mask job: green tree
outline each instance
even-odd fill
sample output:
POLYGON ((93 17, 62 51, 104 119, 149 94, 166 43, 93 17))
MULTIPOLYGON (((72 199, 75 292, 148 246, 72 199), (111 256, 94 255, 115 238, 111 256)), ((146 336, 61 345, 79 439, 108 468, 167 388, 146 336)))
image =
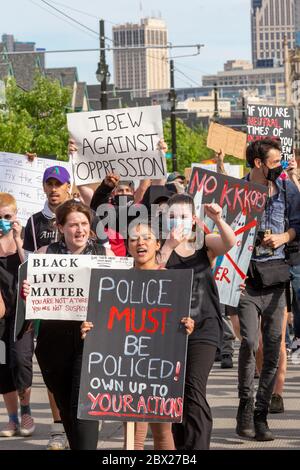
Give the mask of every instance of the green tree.
MULTIPOLYGON (((189 127, 181 120, 177 119, 176 125, 177 147, 177 163, 178 171, 183 172, 185 168, 190 167, 192 162, 199 162, 211 158, 214 154, 214 152, 206 147, 207 134, 208 133, 201 129, 194 130, 189 127)), ((170 154, 171 152, 171 127, 170 118, 164 121, 164 137, 169 149, 170 154)), ((167 159, 168 171, 172 171, 172 159, 167 159)))
MULTIPOLYGON (((204 160, 210 159, 214 157, 214 151, 207 148, 206 144, 207 140, 207 131, 200 126, 193 129, 189 127, 181 120, 177 119, 176 125, 177 147, 177 163, 178 171, 183 172, 185 168, 191 167, 191 163, 198 163, 204 160)), ((169 154, 172 151, 171 127, 170 119, 164 120, 164 137, 169 149, 169 154)), ((225 156, 225 162, 239 165, 244 163, 242 161, 232 156, 225 156)), ((168 171, 172 171, 172 160, 168 158, 167 163, 168 171)))
POLYGON ((23 153, 30 152, 42 155, 56 155, 60 159, 67 159, 67 152, 68 132, 66 124, 66 113, 71 101, 71 90, 60 86, 59 82, 51 80, 41 75, 36 75, 33 88, 29 91, 24 91, 18 87, 14 79, 7 80, 6 87, 6 108, 0 114, 0 150, 3 151, 17 153, 23 153))

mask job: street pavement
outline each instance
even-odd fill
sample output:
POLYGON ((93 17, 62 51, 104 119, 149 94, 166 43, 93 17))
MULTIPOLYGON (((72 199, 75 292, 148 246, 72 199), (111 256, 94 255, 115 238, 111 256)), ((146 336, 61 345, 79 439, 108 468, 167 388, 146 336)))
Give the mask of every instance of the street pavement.
MULTIPOLYGON (((289 358, 288 363, 288 369, 284 394, 284 402, 285 410, 284 414, 269 415, 269 425, 276 438, 273 442, 260 442, 239 438, 235 433, 235 418, 238 404, 237 393, 237 358, 238 352, 236 349, 234 357, 234 369, 220 369, 220 363, 215 363, 209 379, 208 388, 208 401, 212 409, 214 424, 211 445, 211 449, 236 450, 261 449, 270 449, 285 450, 289 449, 300 450, 300 364, 293 364, 289 358)), ((32 413, 36 423, 36 430, 33 436, 26 438, 17 437, 9 438, 0 438, 0 450, 43 450, 48 442, 51 420, 51 416, 46 391, 41 374, 35 363, 34 372, 34 382, 32 390, 32 413)), ((99 433, 98 449, 122 449, 123 443, 123 425, 118 422, 105 421, 99 433)), ((6 413, 2 397, 0 397, 0 428, 4 425, 7 419, 6 413)), ((149 434, 145 448, 149 450, 153 445, 149 434)))

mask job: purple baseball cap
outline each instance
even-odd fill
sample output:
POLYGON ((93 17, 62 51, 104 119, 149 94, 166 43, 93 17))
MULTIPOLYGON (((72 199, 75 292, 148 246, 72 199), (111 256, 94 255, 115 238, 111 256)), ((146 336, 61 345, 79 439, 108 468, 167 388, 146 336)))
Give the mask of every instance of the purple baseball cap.
POLYGON ((68 171, 64 167, 60 166, 53 166, 46 169, 43 176, 43 183, 47 181, 48 179, 53 178, 57 180, 62 184, 66 183, 70 183, 70 175, 68 171))

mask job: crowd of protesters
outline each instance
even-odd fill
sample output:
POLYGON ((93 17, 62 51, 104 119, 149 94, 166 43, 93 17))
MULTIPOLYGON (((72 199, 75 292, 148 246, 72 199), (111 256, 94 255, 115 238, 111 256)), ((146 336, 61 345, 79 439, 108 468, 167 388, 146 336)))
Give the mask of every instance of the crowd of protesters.
MULTIPOLYGON (((73 450, 96 449, 98 440, 98 422, 78 419, 77 414, 83 343, 93 325, 89 322, 42 320, 38 322, 25 321, 19 336, 14 340, 14 324, 17 300, 18 268, 31 253, 132 256, 135 269, 192 269, 194 274, 190 312, 185 312, 182 319, 188 338, 183 414, 182 423, 151 424, 155 450, 209 450, 213 424, 210 407, 206 399, 207 381, 214 362, 219 357, 222 368, 233 368, 234 339, 240 339, 238 366, 238 403, 236 432, 239 436, 264 441, 275 439, 267 423, 268 412, 283 412, 283 390, 286 367, 286 335, 288 312, 293 311, 295 337, 290 347, 295 350, 300 347, 300 306, 299 302, 300 256, 298 241, 300 234, 300 196, 295 159, 291 160, 286 172, 281 165, 281 149, 277 141, 265 139, 248 144, 246 157, 250 170, 245 179, 252 183, 259 183, 268 189, 268 197, 258 231, 257 239, 238 307, 234 308, 220 304, 218 291, 213 272, 217 257, 226 254, 236 244, 235 233, 222 217, 222 209, 217 203, 205 204, 205 215, 215 223, 216 233, 205 235, 203 246, 198 244, 197 231, 201 224, 192 199, 187 193, 187 180, 179 173, 171 173, 167 180, 143 180, 137 188, 132 181, 121 181, 117 174, 108 174, 96 190, 88 185, 78 187, 75 195, 72 191, 70 173, 58 164, 45 170, 43 184, 46 200, 43 210, 31 216, 24 230, 18 221, 16 202, 12 195, 0 192, 0 338, 6 345, 6 364, 0 364, 0 386, 8 416, 8 423, 0 432, 0 437, 29 436, 34 433, 35 425, 30 406, 33 371, 32 360, 35 353, 49 397, 49 405, 53 417, 47 449, 61 450, 68 446, 73 450), (259 378, 257 392, 254 398, 254 381, 257 374, 259 378)), ((148 423, 135 423, 135 450, 143 449, 148 423)), ((21 294, 24 302, 31 289, 28 281, 24 281, 21 294)), ((221 151, 218 155, 218 172, 224 172, 221 151)), ((75 141, 69 141, 69 153, 77 151, 75 141)), ((166 151, 164 142, 159 143, 160 152, 166 151)))

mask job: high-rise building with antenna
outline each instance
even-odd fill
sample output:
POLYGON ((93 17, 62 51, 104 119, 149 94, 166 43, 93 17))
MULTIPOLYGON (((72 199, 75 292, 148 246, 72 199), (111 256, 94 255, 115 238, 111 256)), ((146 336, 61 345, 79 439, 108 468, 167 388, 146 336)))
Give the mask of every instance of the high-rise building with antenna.
POLYGON ((143 18, 139 24, 128 23, 121 25, 113 26, 113 32, 114 48, 119 48, 119 50, 114 50, 114 77, 115 83, 118 88, 132 90, 135 97, 142 97, 149 96, 150 91, 170 89, 170 85, 168 55, 168 34, 165 21, 159 18, 143 18))
POLYGON ((288 48, 293 50, 295 43, 295 0, 251 0, 251 28, 252 50, 252 61, 254 67, 259 66, 282 65, 284 61, 284 39, 286 36, 288 43, 288 48))

